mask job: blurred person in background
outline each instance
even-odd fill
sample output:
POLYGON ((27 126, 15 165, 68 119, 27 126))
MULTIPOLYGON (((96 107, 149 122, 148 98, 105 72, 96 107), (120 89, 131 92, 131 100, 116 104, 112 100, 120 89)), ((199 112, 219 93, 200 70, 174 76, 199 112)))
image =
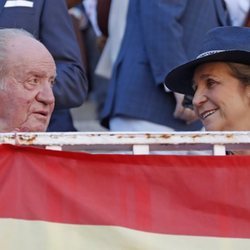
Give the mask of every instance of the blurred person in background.
POLYGON ((88 88, 86 76, 83 67, 80 55, 80 52, 73 26, 68 11, 66 0, 25 0, 21 1, 15 0, 0 0, 0 26, 4 28, 19 28, 27 30, 43 43, 50 52, 55 60, 57 69, 56 85, 54 85, 53 90, 55 97, 55 109, 52 115, 48 130, 49 131, 75 131, 73 124, 70 108, 76 107, 81 105, 86 97, 88 88))
POLYGON ((95 73, 96 67, 102 53, 108 35, 107 32, 107 22, 111 0, 83 0, 83 6, 85 11, 89 19, 89 25, 84 34, 87 51, 88 65, 88 74, 90 82, 90 88, 89 97, 92 102, 95 103, 97 115, 99 119, 100 110, 102 109, 105 98, 108 81, 95 73))
POLYGON ((224 0, 228 9, 231 21, 233 26, 244 26, 246 22, 246 19, 250 9, 250 1, 248 0, 236 0, 238 1, 232 0, 224 0))
MULTIPOLYGON (((103 47, 105 43, 107 34, 106 27, 106 22, 109 14, 109 10, 110 0, 84 0, 79 3, 75 5, 69 5, 74 7, 69 10, 69 12, 74 19, 78 20, 78 28, 75 24, 77 34, 78 33, 82 33, 78 37, 79 44, 82 49, 82 53, 86 67, 87 76, 89 81, 89 89, 88 98, 91 102, 95 104, 98 114, 104 100, 107 83, 106 79, 102 78, 95 74, 95 69, 99 59, 102 52, 103 47)), ((76 0, 67 0, 70 2, 76 3, 76 0)))
POLYGON ((167 72, 178 65, 191 59, 196 53, 204 35, 211 28, 229 24, 229 17, 223 1, 219 0, 184 0, 180 1, 140 0, 134 0, 129 2, 125 31, 120 50, 114 66, 105 104, 104 108, 101 115, 101 124, 113 131, 171 131, 200 130, 202 126, 200 122, 194 122, 197 118, 193 110, 182 107, 183 95, 171 92, 166 92, 164 86, 164 78, 167 72))
POLYGON ((106 99, 107 91, 113 68, 113 66, 118 54, 126 25, 126 19, 129 0, 122 0, 124 1, 116 0, 98 0, 97 9, 97 18, 99 26, 102 32, 102 35, 104 38, 102 43, 103 47, 98 61, 95 69, 95 73, 101 80, 98 86, 98 101, 99 99, 98 108, 98 113, 100 113, 103 108, 106 99), (109 8, 103 8, 103 6, 109 6, 109 8))

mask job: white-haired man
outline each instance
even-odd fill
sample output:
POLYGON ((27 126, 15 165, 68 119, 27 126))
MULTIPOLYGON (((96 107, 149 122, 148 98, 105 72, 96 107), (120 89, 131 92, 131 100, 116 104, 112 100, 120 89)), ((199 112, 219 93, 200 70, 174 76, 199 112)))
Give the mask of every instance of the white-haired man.
POLYGON ((20 29, 0 29, 0 132, 20 132, 25 131, 36 132, 40 131, 41 132, 46 131, 54 106, 55 101, 52 88, 56 75, 56 66, 53 58, 44 45, 37 40, 29 33, 20 29))

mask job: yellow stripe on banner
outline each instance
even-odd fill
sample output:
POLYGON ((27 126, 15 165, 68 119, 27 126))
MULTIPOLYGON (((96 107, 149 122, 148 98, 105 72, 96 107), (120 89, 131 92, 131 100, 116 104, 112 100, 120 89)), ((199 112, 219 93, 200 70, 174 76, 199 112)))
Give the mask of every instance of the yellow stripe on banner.
POLYGON ((150 233, 118 227, 110 226, 94 226, 78 225, 54 223, 38 221, 31 221, 11 219, 0 219, 0 250, 7 250, 63 250, 144 250, 202 250, 243 250, 250 249, 250 239, 221 238, 213 237, 181 236, 150 233))

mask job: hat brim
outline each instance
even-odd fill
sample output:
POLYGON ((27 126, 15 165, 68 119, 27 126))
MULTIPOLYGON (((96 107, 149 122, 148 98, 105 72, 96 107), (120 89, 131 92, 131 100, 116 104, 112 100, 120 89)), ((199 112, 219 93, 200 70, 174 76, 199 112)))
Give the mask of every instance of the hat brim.
POLYGON ((165 78, 165 84, 171 91, 185 94, 189 95, 193 95, 194 91, 192 87, 192 81, 195 68, 200 65, 205 63, 214 62, 231 62, 245 64, 250 65, 250 51, 231 50, 233 51, 223 51, 208 55, 194 60, 180 66, 171 71, 165 78))

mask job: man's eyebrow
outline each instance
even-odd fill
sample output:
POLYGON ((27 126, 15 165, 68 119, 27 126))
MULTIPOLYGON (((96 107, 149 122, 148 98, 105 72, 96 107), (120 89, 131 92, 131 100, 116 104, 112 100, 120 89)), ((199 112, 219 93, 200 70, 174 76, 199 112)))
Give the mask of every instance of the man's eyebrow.
MULTIPOLYGON (((43 71, 39 70, 39 71, 32 70, 28 72, 27 71, 27 75, 31 76, 32 75, 36 75, 40 77, 47 76, 47 71, 45 71, 41 70, 43 71)), ((51 74, 50 78, 56 78, 57 74, 56 73, 52 75, 51 74)))
POLYGON ((26 73, 29 75, 45 75, 46 73, 47 72, 43 71, 38 70, 40 71, 31 70, 26 73))

